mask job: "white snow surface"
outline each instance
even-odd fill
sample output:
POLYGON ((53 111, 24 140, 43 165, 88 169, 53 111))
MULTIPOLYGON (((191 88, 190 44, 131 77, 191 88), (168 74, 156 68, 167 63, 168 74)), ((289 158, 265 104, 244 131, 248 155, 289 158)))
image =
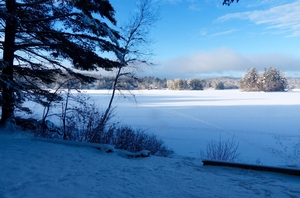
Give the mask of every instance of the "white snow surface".
POLYGON ((106 154, 90 147, 81 147, 33 141, 28 138, 15 135, 0 135, 1 140, 0 149, 0 198, 45 198, 62 197, 66 198, 81 197, 110 197, 114 198, 133 197, 250 197, 300 197, 300 184, 299 177, 280 174, 222 167, 202 166, 199 159, 186 157, 166 158, 153 156, 146 158, 140 158, 130 159, 121 157, 113 153, 106 154))
MULTIPOLYGON (((263 165, 300 167, 300 92, 268 93, 244 93, 236 90, 214 91, 154 91, 134 91, 138 103, 131 101, 120 96, 116 98, 117 114, 116 120, 122 120, 122 123, 135 127, 146 128, 148 133, 154 133, 165 140, 166 144, 175 150, 176 154, 170 158, 152 156, 147 158, 137 158, 129 159, 121 156, 116 153, 105 153, 94 148, 37 141, 32 141, 32 137, 28 134, 6 131, 0 133, 0 198, 51 197, 218 197, 300 197, 300 177, 282 174, 225 167, 203 166, 199 155, 200 150, 205 148, 207 141, 231 138, 232 134, 239 143, 240 162, 253 163, 259 159, 263 165)), ((87 91, 95 101, 104 104, 109 98, 108 91, 87 91)), ((35 110, 40 109, 34 106, 35 110)))

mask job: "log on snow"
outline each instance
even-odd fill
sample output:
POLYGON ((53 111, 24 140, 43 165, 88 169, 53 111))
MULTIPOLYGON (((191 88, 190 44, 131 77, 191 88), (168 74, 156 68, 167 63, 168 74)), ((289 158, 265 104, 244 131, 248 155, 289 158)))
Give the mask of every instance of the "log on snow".
POLYGON ((259 165, 247 164, 231 162, 220 161, 210 160, 203 160, 203 165, 223 166, 239 168, 252 170, 263 171, 273 172, 287 174, 291 175, 300 176, 300 169, 289 168, 281 167, 269 166, 259 165))

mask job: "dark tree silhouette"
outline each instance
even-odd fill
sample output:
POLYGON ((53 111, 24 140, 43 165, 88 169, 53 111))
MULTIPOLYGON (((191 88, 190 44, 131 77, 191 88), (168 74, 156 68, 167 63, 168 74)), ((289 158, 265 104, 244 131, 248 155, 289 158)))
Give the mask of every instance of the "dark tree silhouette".
POLYGON ((238 2, 240 1, 238 0, 224 0, 223 3, 223 5, 228 5, 228 6, 235 1, 238 2))
POLYGON ((106 24, 110 23, 112 27, 117 22, 114 18, 114 10, 109 1, 103 0, 0 0, 0 51, 2 51, 2 58, 0 61, 0 70, 1 104, 2 108, 1 123, 3 127, 8 121, 13 121, 15 110, 18 109, 29 111, 31 110, 22 107, 22 102, 29 99, 44 105, 49 99, 53 100, 53 94, 43 88, 42 85, 52 83, 57 75, 63 75, 67 73, 79 79, 84 82, 88 82, 93 79, 82 74, 74 69, 83 70, 95 70, 99 68, 110 70, 119 64, 101 56, 101 52, 121 51, 118 47, 119 34, 106 24), (105 18, 107 22, 103 22, 105 18), (64 64, 67 60, 68 64, 64 64))

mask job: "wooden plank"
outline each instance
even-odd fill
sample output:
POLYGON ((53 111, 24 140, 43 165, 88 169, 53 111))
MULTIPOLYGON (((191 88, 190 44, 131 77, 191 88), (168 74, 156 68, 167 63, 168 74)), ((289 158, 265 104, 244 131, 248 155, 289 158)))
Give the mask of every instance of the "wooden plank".
POLYGON ((231 162, 220 161, 210 160, 202 160, 204 166, 208 165, 217 166, 223 166, 239 168, 252 170, 263 171, 274 172, 292 175, 299 176, 300 176, 300 169, 288 168, 283 167, 267 166, 261 165, 247 164, 231 162))

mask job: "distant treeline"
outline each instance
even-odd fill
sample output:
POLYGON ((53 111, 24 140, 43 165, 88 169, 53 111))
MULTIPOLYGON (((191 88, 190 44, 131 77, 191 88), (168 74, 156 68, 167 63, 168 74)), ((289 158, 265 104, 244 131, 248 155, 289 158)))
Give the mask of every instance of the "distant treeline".
MULTIPOLYGON (((193 90, 216 89, 239 89, 240 83, 241 78, 224 77, 199 79, 200 78, 178 79, 163 79, 150 76, 138 78, 120 78, 118 85, 118 89, 123 90, 133 90, 158 89, 181 90, 193 90)), ((65 89, 69 88, 86 89, 93 89, 97 90, 106 89, 111 89, 114 81, 114 77, 104 76, 94 77, 97 79, 93 82, 88 84, 84 84, 76 80, 70 81, 72 83, 64 83, 69 79, 57 79, 55 83, 49 84, 44 88, 53 89, 61 88, 65 89)), ((300 78, 287 78, 288 89, 300 89, 300 78)))

